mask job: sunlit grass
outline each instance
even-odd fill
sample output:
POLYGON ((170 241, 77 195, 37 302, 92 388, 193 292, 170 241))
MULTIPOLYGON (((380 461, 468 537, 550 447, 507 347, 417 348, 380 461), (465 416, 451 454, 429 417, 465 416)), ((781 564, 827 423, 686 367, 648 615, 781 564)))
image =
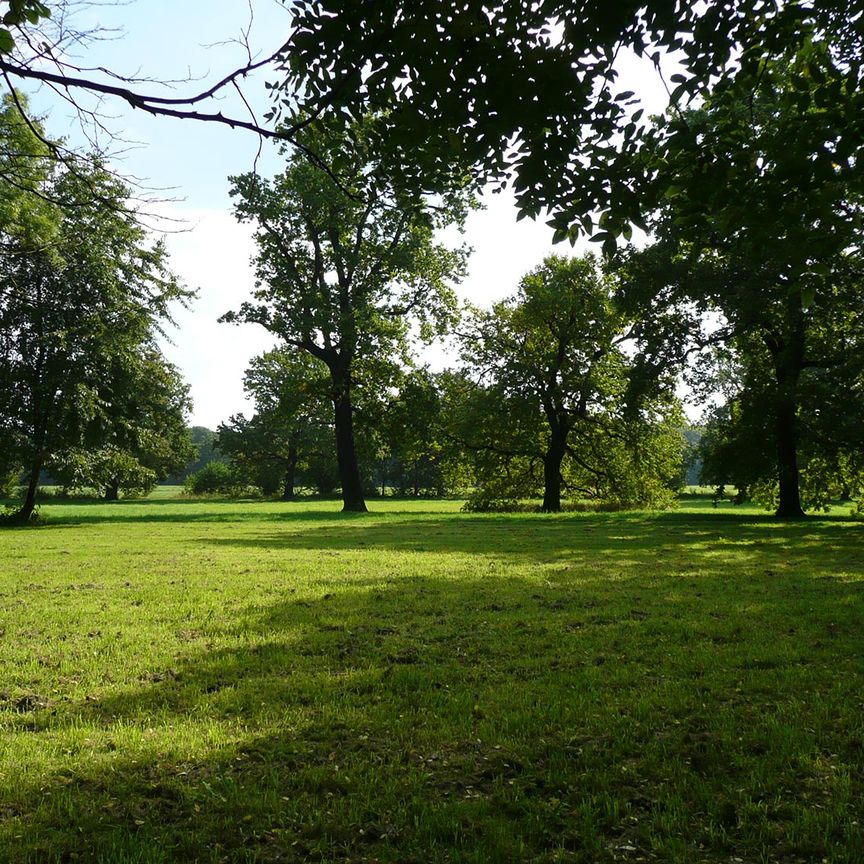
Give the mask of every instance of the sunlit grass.
POLYGON ((864 689, 862 647, 864 548, 861 524, 834 517, 779 524, 759 511, 695 500, 667 514, 464 515, 456 502, 374 502, 372 514, 342 516, 337 502, 232 502, 165 499, 109 504, 45 504, 46 528, 0 531, 0 861, 342 861, 847 861, 863 861, 864 689))

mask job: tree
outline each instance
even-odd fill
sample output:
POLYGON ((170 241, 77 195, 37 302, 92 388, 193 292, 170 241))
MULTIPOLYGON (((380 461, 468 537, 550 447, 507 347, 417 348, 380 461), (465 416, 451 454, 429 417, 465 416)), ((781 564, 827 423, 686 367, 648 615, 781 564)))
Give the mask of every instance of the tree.
MULTIPOLYGON (((668 396, 645 403, 638 411, 627 406, 628 361, 620 346, 629 336, 627 323, 614 305, 612 283, 599 272, 593 257, 566 259, 552 255, 522 279, 516 295, 496 305, 490 312, 476 312, 473 324, 462 337, 462 353, 480 386, 468 400, 460 434, 469 448, 479 454, 478 465, 483 482, 479 499, 496 498, 505 493, 514 498, 529 494, 537 485, 536 468, 542 471, 543 511, 560 511, 564 485, 587 496, 614 498, 630 503, 651 503, 656 487, 648 451, 664 448, 652 437, 659 426, 670 427, 679 418, 668 396), (639 480, 624 479, 634 472, 646 481, 638 493, 639 480), (631 455, 640 452, 642 467, 631 455)), ((673 434, 674 472, 679 468, 682 440, 673 434)), ((665 456, 657 467, 664 482, 669 470, 665 456)))
POLYGON ((661 56, 672 52, 680 69, 671 76, 671 102, 683 104, 718 80, 752 82, 762 61, 809 44, 827 46, 824 61, 843 82, 843 100, 836 103, 834 86, 815 81, 824 102, 847 120, 844 144, 860 149, 864 107, 864 89, 860 85, 860 8, 847 0, 764 2, 760 0, 718 0, 710 3, 631 0, 614 4, 565 0, 466 0, 444 5, 434 0, 357 3, 352 0, 303 0, 294 4, 296 29, 283 54, 286 79, 274 82, 281 115, 295 121, 309 113, 346 122, 370 110, 378 111, 377 153, 405 184, 437 189, 469 168, 477 180, 505 184, 512 180, 522 214, 536 217, 548 209, 559 240, 584 230, 612 251, 615 238, 643 220, 662 192, 642 170, 638 154, 654 147, 661 132, 650 126, 633 94, 616 88, 615 59, 628 50, 659 65, 661 56))
POLYGON ((179 471, 166 478, 167 484, 182 485, 190 474, 197 472, 212 461, 224 461, 224 457, 216 451, 215 445, 217 438, 217 432, 202 426, 193 426, 186 429, 186 436, 192 447, 193 456, 191 460, 179 471))
POLYGON ((862 344, 861 282, 864 167, 856 144, 848 138, 846 74, 832 67, 827 47, 812 44, 781 63, 763 64, 756 81, 718 87, 699 111, 669 115, 658 122, 666 144, 650 155, 645 169, 666 192, 665 202, 651 222, 658 241, 655 247, 633 256, 628 266, 637 303, 654 309, 655 334, 671 309, 690 321, 690 329, 699 329, 693 314, 718 313, 723 319, 712 333, 697 334, 697 343, 729 343, 750 369, 745 380, 760 382, 761 399, 755 402, 770 430, 774 457, 764 464, 775 466, 778 489, 777 516, 801 517, 799 454, 802 394, 814 379, 848 380, 862 344))
POLYGON ((434 239, 435 229, 464 219, 466 203, 461 194, 437 201, 434 207, 420 195, 395 191, 367 159, 367 127, 362 123, 354 129, 352 140, 334 137, 324 128, 310 129, 303 141, 341 164, 341 187, 298 155, 290 156, 287 169, 270 183, 251 173, 232 179, 237 219, 256 224, 256 298, 222 320, 257 322, 281 338, 287 345, 310 354, 328 368, 344 510, 366 510, 356 450, 354 394, 360 369, 399 356, 407 346, 410 321, 417 321, 425 337, 446 327, 454 317, 455 299, 450 284, 464 272, 465 249, 449 249, 434 239))
POLYGON ((68 487, 87 487, 99 489, 107 500, 118 500, 120 492, 144 494, 159 480, 184 469, 195 456, 195 448, 187 433, 186 416, 191 407, 188 388, 176 367, 167 362, 154 344, 129 345, 130 350, 123 351, 120 345, 111 358, 109 375, 99 390, 100 409, 83 433, 82 442, 71 450, 58 452, 52 458, 52 473, 55 480, 68 487))
POLYGON ((50 10, 39 0, 8 0, 8 10, 3 17, 3 25, 0 29, 0 54, 8 54, 15 48, 15 41, 8 27, 20 27, 25 24, 36 25, 40 19, 50 17, 50 10))
POLYGON ((469 168, 478 182, 513 182, 522 214, 536 217, 548 208, 559 240, 586 231, 612 251, 616 235, 628 233, 656 203, 635 156, 656 139, 632 93, 617 90, 615 60, 627 51, 654 61, 660 74, 662 55, 673 54, 680 69, 670 79, 672 103, 684 103, 717 81, 749 76, 761 61, 813 42, 830 47, 833 66, 845 74, 846 99, 837 109, 848 117, 848 142, 860 142, 864 88, 859 86, 862 41, 858 3, 847 0, 789 0, 780 4, 754 0, 679 0, 624 0, 614 4, 565 0, 463 0, 442 6, 438 0, 385 0, 361 4, 350 0, 298 0, 290 5, 291 21, 273 53, 248 61, 197 93, 163 96, 149 93, 119 70, 83 68, 70 63, 67 42, 83 34, 63 25, 71 1, 8 0, 7 29, 0 31, 0 70, 8 84, 35 81, 60 90, 74 102, 83 93, 113 99, 152 114, 222 124, 294 142, 321 167, 339 176, 340 166, 304 144, 300 136, 311 118, 350 123, 374 110, 378 115, 377 151, 392 175, 426 191, 462 179, 469 168), (246 74, 267 67, 276 104, 264 122, 207 108, 209 101, 239 86, 246 74))
POLYGON ((403 377, 397 392, 393 393, 386 406, 380 426, 384 441, 383 482, 390 481, 399 496, 435 495, 439 497, 460 486, 464 476, 464 455, 460 446, 449 437, 447 427, 447 400, 446 393, 448 373, 432 373, 426 367, 411 370, 403 377))
MULTIPOLYGON (((832 500, 857 498, 864 487, 864 431, 860 422, 864 412, 864 369, 859 358, 850 357, 849 361, 837 367, 812 371, 802 376, 797 416, 797 461, 800 467, 800 498, 803 509, 827 509, 832 500)), ((779 503, 779 487, 771 408, 775 397, 771 358, 755 339, 754 344, 738 356, 736 383, 723 401, 709 412, 704 436, 699 448, 703 461, 702 481, 720 487, 732 484, 738 491, 737 501, 753 500, 775 510, 779 503)))
MULTIPOLYGON (((117 357, 129 357, 152 348, 155 327, 167 317, 170 302, 186 296, 168 270, 162 244, 149 245, 145 233, 126 204, 127 189, 94 161, 85 174, 58 166, 33 173, 8 222, 3 225, 6 253, 0 261, 0 446, 8 459, 27 469, 27 493, 18 517, 27 522, 33 512, 40 473, 57 454, 86 442, 88 430, 107 417, 112 389, 112 365, 117 357), (77 207, 95 189, 118 206, 97 209, 77 207)), ((7 189, 0 198, 14 197, 7 189)))
POLYGON ((329 392, 329 374, 326 366, 307 352, 277 349, 253 359, 244 379, 244 391, 255 400, 255 414, 248 420, 241 414, 233 416, 218 429, 218 449, 225 454, 267 494, 272 494, 281 485, 282 500, 293 501, 297 472, 312 451, 312 444, 323 424, 330 432, 328 421, 322 421, 329 392))

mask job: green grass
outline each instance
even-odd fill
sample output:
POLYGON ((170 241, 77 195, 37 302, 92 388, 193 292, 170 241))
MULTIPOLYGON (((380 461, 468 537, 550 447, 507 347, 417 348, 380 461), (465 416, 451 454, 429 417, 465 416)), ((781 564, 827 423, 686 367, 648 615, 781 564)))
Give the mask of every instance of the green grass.
POLYGON ((366 516, 341 516, 336 503, 208 502, 163 499, 113 504, 45 504, 46 527, 0 531, 0 861, 207 862, 227 861, 535 862, 859 862, 864 860, 864 639, 864 526, 838 517, 779 524, 760 513, 698 500, 667 514, 463 515, 455 502, 381 502, 366 516))

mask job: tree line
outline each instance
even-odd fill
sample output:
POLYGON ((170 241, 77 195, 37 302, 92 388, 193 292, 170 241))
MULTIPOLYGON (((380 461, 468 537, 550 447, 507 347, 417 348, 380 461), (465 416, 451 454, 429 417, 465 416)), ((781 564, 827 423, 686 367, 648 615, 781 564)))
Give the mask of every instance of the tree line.
MULTIPOLYGON (((660 501, 674 438, 666 432, 681 425, 671 379, 684 369, 693 388, 715 401, 703 441, 705 476, 796 517, 862 485, 862 119, 860 16, 847 3, 620 4, 614 16, 564 3, 504 4, 491 18, 472 0, 443 13, 437 4, 390 4, 379 13, 339 1, 297 3, 296 32, 282 57, 285 76, 274 88, 286 146, 287 169, 270 182, 254 173, 232 178, 237 217, 255 226, 257 294, 224 320, 258 322, 283 341, 284 371, 296 384, 282 414, 328 412, 345 509, 364 510, 362 427, 374 428, 379 405, 395 401, 414 337, 432 338, 453 330, 458 320, 454 289, 465 267, 466 249, 448 248, 437 239, 442 226, 463 224, 480 182, 514 182, 522 214, 535 217, 548 207, 557 240, 588 234, 603 250, 602 264, 585 257, 549 259, 495 309, 471 313, 457 326, 462 365, 434 388, 444 402, 444 438, 470 462, 481 506, 542 490, 545 509, 557 509, 563 492, 660 501), (668 111, 652 119, 634 105, 634 94, 614 92, 613 46, 628 45, 644 56, 656 47, 682 52, 668 111), (629 243, 634 225, 645 228, 651 241, 641 248, 629 243), (542 25, 558 21, 561 40, 552 40, 542 25)), ((133 454, 133 437, 107 419, 121 386, 88 370, 67 416, 91 418, 69 424, 63 447, 45 445, 63 399, 48 393, 47 408, 35 410, 35 397, 5 407, 6 452, 43 466, 96 440, 133 454)), ((46 259, 37 243, 13 244, 42 226, 39 207, 30 216, 15 195, 36 191, 42 202, 68 211, 77 172, 44 168, 44 176, 21 158, 14 138, 5 148, 10 246, 27 254, 7 256, 6 297, 23 296, 11 261, 46 259)), ((43 335, 72 332, 35 314, 47 293, 35 287, 3 326, 10 390, 36 358, 44 370, 43 335)), ((169 298, 157 246, 148 250, 149 269, 140 269, 138 346, 164 321, 169 298)), ((273 442, 274 428, 264 399, 253 418, 233 417, 224 431, 238 445, 255 437, 273 442)), ((300 459, 303 437, 280 426, 289 459, 300 459)), ((98 161, 87 185, 100 191, 98 161)))

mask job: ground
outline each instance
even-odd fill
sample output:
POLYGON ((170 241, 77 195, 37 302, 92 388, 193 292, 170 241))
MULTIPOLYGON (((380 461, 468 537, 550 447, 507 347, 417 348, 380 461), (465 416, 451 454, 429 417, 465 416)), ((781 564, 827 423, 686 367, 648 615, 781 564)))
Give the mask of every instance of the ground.
POLYGON ((839 515, 783 524, 757 512, 699 504, 663 514, 466 515, 453 503, 373 503, 370 515, 340 515, 335 503, 203 502, 164 499, 114 504, 46 504, 46 527, 0 531, 0 862, 356 861, 405 862, 859 862, 864 860, 864 641, 864 526, 839 515))

